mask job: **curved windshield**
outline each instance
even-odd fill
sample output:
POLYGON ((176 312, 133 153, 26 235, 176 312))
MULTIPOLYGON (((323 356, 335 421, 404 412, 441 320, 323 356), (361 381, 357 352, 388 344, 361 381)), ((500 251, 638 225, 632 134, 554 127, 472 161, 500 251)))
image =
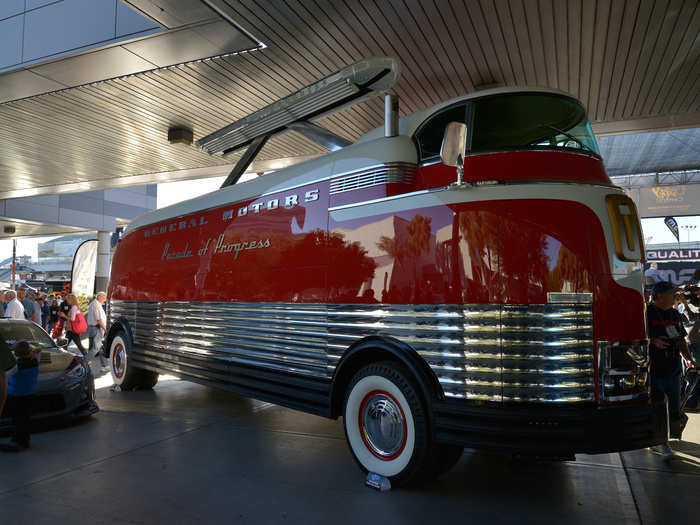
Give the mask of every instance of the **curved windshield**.
POLYGON ((550 94, 530 93, 520 93, 495 96, 473 101, 469 129, 469 151, 473 153, 517 149, 570 149, 587 151, 599 155, 599 150, 592 130, 584 109, 576 100, 567 97, 550 94))

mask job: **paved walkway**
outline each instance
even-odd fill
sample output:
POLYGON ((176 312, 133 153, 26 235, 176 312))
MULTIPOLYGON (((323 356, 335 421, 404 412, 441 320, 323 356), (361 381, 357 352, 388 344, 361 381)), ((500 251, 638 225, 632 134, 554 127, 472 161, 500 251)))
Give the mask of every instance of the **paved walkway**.
MULTIPOLYGON (((684 455, 672 465, 665 465, 659 456, 645 450, 628 453, 579 457, 577 462, 553 463, 518 462, 503 455, 466 451, 456 467, 428 488, 379 493, 367 488, 347 448, 341 422, 324 419, 175 380, 161 381, 153 392, 112 392, 105 386, 97 391, 102 412, 84 422, 34 435, 32 451, 0 456, 0 523, 5 524, 208 524, 227 523, 360 524, 496 523, 675 524, 698 524, 700 481, 700 417, 693 415, 685 440, 672 445, 684 455)), ((97 383, 107 385, 108 377, 97 383)))

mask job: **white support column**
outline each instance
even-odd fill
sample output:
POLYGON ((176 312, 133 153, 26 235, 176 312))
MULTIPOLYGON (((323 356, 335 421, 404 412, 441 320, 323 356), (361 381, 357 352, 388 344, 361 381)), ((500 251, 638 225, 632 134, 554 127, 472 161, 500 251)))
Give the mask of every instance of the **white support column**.
POLYGON ((97 237, 98 241, 96 274, 95 283, 95 292, 106 291, 109 279, 111 259, 111 249, 110 244, 111 236, 111 232, 102 231, 98 231, 97 237))

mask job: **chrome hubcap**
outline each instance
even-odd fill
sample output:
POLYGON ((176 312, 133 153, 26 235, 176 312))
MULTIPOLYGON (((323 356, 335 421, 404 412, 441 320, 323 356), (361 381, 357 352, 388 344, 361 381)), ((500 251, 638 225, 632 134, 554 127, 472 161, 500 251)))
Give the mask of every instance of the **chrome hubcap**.
POLYGON ((124 373, 126 365, 126 355, 124 345, 118 344, 114 350, 114 357, 113 362, 114 370, 116 375, 121 378, 124 373))
POLYGON ((384 458, 388 458, 397 454, 404 447, 406 434, 404 418, 401 409, 393 399, 384 393, 371 393, 360 408, 361 425, 366 444, 374 454, 384 458))

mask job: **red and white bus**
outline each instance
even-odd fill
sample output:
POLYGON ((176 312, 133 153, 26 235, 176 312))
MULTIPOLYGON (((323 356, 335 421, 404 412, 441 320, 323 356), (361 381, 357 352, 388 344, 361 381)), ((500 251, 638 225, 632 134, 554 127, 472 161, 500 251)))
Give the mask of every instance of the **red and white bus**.
MULTIPOLYGON (((664 402, 650 399, 642 275, 644 252, 635 204, 607 176, 584 107, 572 96, 545 88, 499 88, 469 94, 397 119, 395 97, 387 96, 386 126, 324 156, 144 215, 130 225, 114 254, 109 292, 110 325, 106 341, 115 382, 125 389, 152 387, 162 373, 326 417, 342 417, 350 448, 361 468, 386 476, 396 485, 434 477, 452 466, 465 446, 553 456, 620 451, 662 443, 667 426, 664 402)), ((201 149, 217 154, 249 147, 228 182, 234 182, 270 136, 292 129, 340 146, 344 140, 308 121, 389 87, 399 74, 395 60, 383 58, 358 63, 199 141, 201 149), (354 88, 350 94, 339 91, 344 84, 354 88)))

